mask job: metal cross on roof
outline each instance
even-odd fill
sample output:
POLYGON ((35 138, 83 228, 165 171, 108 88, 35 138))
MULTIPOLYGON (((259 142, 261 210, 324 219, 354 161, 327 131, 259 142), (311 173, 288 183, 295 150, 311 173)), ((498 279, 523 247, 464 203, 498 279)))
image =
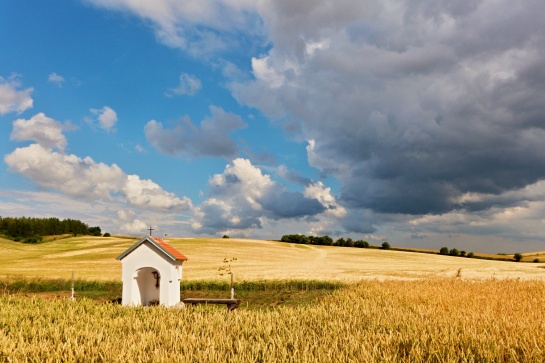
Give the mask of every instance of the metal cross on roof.
POLYGON ((152 236, 152 231, 154 230, 150 225, 150 228, 148 229, 150 233, 150 236, 152 236))

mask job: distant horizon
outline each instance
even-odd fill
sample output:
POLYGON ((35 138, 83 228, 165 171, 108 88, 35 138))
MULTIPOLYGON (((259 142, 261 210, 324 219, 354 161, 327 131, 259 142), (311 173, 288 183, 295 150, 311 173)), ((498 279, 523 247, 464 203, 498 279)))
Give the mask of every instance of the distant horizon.
MULTIPOLYGON (((513 251, 494 252, 474 250, 465 250, 455 245, 442 245, 439 247, 426 248, 421 246, 404 246, 395 244, 395 241, 386 240, 378 242, 369 243, 372 248, 380 248, 383 241, 391 244, 391 250, 415 250, 415 252, 421 252, 426 253, 428 252, 439 253, 440 249, 444 247, 451 249, 455 248, 461 251, 470 252, 480 255, 495 255, 499 256, 506 255, 513 255, 517 253, 533 256, 542 253, 544 254, 542 262, 545 262, 545 250, 513 251)), ((269 241, 273 242, 290 243, 281 241, 282 236, 268 238, 261 238, 234 236, 222 237, 224 236, 215 236, 211 235, 205 236, 200 235, 190 236, 165 235, 161 236, 145 234, 128 234, 110 233, 110 236, 105 236, 107 237, 139 239, 148 237, 166 239, 164 240, 173 239, 179 240, 190 239, 223 239, 269 241)), ((103 233, 99 236, 85 235, 91 237, 102 238, 107 231, 103 231, 103 233)), ((344 247, 332 245, 328 247, 349 248, 358 248, 356 247, 344 247)), ((50 237, 56 235, 51 235, 43 237, 50 237)), ((319 235, 315 235, 315 237, 320 237, 319 235)))

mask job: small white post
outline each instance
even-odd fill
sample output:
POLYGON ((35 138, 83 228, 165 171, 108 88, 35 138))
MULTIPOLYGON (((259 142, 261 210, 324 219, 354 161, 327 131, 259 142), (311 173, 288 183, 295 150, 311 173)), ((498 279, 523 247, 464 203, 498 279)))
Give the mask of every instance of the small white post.
POLYGON ((233 274, 231 271, 230 275, 231 273, 231 288, 230 293, 231 291, 230 299, 233 300, 234 298, 234 294, 233 279, 233 274))
POLYGON ((72 271, 72 279, 71 290, 71 294, 70 301, 74 301, 75 300, 74 295, 74 271, 72 271))

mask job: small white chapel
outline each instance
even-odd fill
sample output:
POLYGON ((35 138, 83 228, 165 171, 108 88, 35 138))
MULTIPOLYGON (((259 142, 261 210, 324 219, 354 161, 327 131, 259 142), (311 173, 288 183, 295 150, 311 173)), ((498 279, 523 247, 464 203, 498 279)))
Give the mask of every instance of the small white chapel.
POLYGON ((182 263, 189 259, 161 238, 149 236, 141 239, 116 258, 122 263, 122 278, 123 284, 122 305, 141 305, 146 306, 153 305, 174 306, 180 302, 180 282, 182 278, 182 263))

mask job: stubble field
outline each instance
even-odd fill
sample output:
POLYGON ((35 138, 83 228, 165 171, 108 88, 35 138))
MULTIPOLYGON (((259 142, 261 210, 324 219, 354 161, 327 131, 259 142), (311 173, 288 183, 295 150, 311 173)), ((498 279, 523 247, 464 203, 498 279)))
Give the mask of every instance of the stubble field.
MULTIPOLYGON (((408 279, 430 277, 452 277, 460 273, 462 278, 481 279, 517 279, 526 280, 545 279, 544 263, 520 263, 473 259, 468 258, 375 249, 365 249, 325 246, 299 245, 272 241, 233 239, 168 239, 169 243, 189 258, 183 265, 183 280, 220 280, 218 269, 226 258, 236 258, 232 265, 236 280, 242 281, 298 279, 356 282, 365 279, 408 279)), ((11 277, 70 278, 73 270, 77 279, 121 281, 121 263, 114 259, 138 240, 133 238, 103 237, 75 237, 34 245, 23 244, 0 239, 0 278, 11 277)))

